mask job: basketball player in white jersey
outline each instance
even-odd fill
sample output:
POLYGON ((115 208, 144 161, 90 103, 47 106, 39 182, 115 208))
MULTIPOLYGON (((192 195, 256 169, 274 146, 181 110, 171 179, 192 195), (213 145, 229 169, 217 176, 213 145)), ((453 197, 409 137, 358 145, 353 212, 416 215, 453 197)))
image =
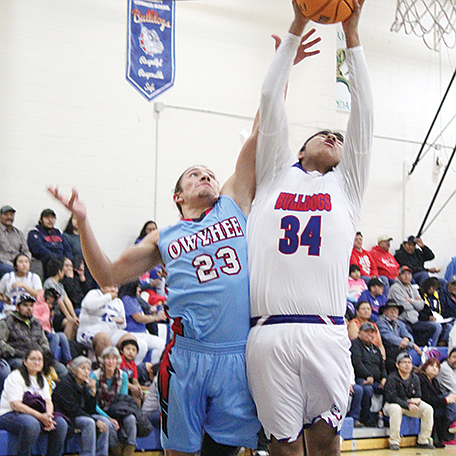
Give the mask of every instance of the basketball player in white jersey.
POLYGON ((346 306, 346 284, 352 243, 360 216, 362 199, 367 183, 372 144, 373 106, 369 76, 358 34, 358 24, 363 0, 357 0, 353 15, 342 24, 345 34, 352 106, 345 141, 342 135, 324 130, 307 140, 296 157, 288 145, 288 124, 284 100, 284 93, 290 72, 307 20, 293 1, 295 18, 275 57, 264 82, 260 108, 260 121, 256 160, 256 196, 248 222, 248 240, 252 319, 247 348, 247 369, 250 387, 266 436, 271 439, 270 452, 272 456, 304 455, 303 432, 309 456, 340 454, 340 441, 337 434, 346 412, 349 394, 351 368, 348 337, 343 318, 346 306))

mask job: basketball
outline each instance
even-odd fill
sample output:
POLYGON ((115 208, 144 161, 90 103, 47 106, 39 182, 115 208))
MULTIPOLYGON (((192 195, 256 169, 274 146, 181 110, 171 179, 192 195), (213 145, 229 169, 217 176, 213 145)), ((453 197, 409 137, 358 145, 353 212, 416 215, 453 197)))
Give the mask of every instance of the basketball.
POLYGON ((297 0, 298 5, 304 15, 312 21, 322 24, 331 24, 340 22, 346 20, 352 13, 354 9, 354 5, 353 0, 297 0))

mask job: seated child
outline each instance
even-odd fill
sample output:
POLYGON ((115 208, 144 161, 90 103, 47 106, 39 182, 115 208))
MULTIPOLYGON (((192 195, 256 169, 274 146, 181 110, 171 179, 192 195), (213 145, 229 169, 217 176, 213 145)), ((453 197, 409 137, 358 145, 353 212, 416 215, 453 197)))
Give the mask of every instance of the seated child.
POLYGON ((121 355, 122 361, 120 368, 127 374, 129 382, 128 383, 129 394, 133 397, 140 407, 142 403, 144 394, 140 384, 139 385, 137 367, 134 361, 135 358, 139 349, 137 341, 133 339, 125 339, 120 345, 119 350, 121 355))
POLYGON ((361 271, 359 266, 355 264, 350 265, 348 283, 347 300, 353 303, 357 302, 359 297, 363 291, 367 289, 367 286, 365 282, 361 277, 361 271))

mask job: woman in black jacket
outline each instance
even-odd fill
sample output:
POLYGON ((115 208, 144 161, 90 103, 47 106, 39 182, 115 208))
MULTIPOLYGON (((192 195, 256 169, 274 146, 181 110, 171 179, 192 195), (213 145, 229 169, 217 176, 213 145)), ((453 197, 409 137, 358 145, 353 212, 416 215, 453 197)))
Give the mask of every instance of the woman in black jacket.
POLYGON ((452 423, 451 431, 456 432, 456 423, 453 422, 456 420, 456 395, 452 393, 448 394, 443 393, 438 381, 436 378, 440 370, 440 361, 435 358, 430 358, 422 365, 418 373, 421 386, 421 395, 422 399, 433 407, 434 411, 434 425, 432 435, 435 447, 440 448, 450 444, 456 444, 453 433, 449 432, 449 427, 452 423))
POLYGON ((96 394, 96 382, 89 377, 91 372, 91 361, 82 355, 73 360, 69 366, 69 373, 58 384, 53 393, 52 397, 55 409, 62 413, 72 421, 73 426, 81 430, 81 451, 80 456, 107 456, 109 448, 109 434, 108 430, 109 420, 101 415, 96 414, 97 395, 96 394))

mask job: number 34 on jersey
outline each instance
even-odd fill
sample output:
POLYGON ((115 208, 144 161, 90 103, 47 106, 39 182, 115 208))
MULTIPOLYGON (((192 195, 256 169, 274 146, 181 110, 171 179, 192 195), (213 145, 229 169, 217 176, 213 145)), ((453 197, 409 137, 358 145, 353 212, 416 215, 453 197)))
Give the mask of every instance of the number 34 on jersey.
POLYGON ((283 237, 279 239, 278 248, 281 253, 288 255, 296 253, 300 247, 307 247, 309 256, 320 256, 321 240, 321 216, 319 215, 311 216, 305 227, 302 227, 299 218, 293 215, 287 215, 282 218, 280 224, 280 228, 284 230, 283 237))

